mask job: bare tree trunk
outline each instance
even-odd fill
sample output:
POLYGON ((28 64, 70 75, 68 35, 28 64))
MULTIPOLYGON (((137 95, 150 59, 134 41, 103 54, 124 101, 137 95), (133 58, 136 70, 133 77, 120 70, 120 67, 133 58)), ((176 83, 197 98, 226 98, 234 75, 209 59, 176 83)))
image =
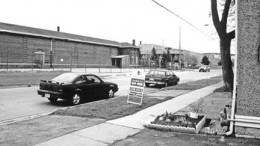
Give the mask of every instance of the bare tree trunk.
POLYGON ((234 75, 232 67, 232 63, 231 59, 230 50, 231 40, 227 39, 221 39, 220 42, 221 56, 222 62, 222 66, 223 80, 225 85, 228 90, 229 90, 233 89, 233 79, 234 75))

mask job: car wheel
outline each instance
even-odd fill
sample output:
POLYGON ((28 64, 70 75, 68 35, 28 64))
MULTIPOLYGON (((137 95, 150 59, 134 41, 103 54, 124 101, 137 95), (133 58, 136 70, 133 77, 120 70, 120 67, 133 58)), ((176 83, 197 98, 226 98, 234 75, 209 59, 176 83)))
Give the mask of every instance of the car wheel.
POLYGON ((202 70, 199 70, 199 72, 202 72, 202 70))
POLYGON ((49 101, 54 103, 57 102, 58 99, 57 98, 53 98, 52 97, 48 98, 49 101))
POLYGON ((81 98, 79 94, 77 93, 73 95, 70 101, 72 105, 77 105, 81 102, 81 98))
POLYGON ((111 88, 108 92, 108 98, 113 98, 114 96, 114 92, 111 88))
POLYGON ((149 87, 150 84, 149 83, 145 83, 145 86, 148 87, 149 87))

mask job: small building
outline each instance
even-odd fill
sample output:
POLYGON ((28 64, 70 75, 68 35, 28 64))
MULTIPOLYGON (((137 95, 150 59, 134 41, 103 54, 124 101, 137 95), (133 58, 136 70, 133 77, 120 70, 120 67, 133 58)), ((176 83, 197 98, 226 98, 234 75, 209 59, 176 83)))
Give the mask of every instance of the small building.
POLYGON ((141 54, 143 61, 144 62, 140 62, 140 64, 149 65, 151 61, 150 59, 151 57, 151 53, 153 48, 155 48, 156 52, 159 56, 159 63, 163 55, 163 53, 167 53, 167 50, 169 50, 169 54, 170 52, 172 63, 171 61, 172 66, 180 67, 178 66, 180 65, 183 67, 187 67, 192 62, 196 62, 191 64, 199 64, 201 57, 202 59, 202 54, 186 50, 182 49, 176 49, 159 45, 151 44, 143 44, 139 46, 140 48, 141 54), (194 58, 195 61, 191 61, 191 58, 194 58))
POLYGON ((117 55, 119 56, 114 56, 110 57, 112 58, 112 66, 115 66, 121 68, 126 68, 130 67, 130 60, 129 55, 117 55))
POLYGON ((29 67, 33 66, 42 67, 70 67, 68 66, 77 67, 86 67, 84 66, 93 67, 112 67, 110 66, 119 67, 128 67, 132 65, 138 65, 138 61, 135 59, 138 58, 138 53, 139 47, 129 43, 121 43, 114 41, 90 37, 60 32, 60 28, 58 26, 57 31, 46 30, 42 29, 23 26, 4 23, 0 23, 0 68, 3 68, 7 66, 12 67, 29 67), (123 59, 129 64, 116 63, 118 64, 113 63, 113 59, 119 62, 121 54, 126 56, 123 58, 130 58, 128 59, 123 59))
POLYGON ((139 63, 142 64, 146 66, 149 66, 151 64, 151 60, 150 59, 152 55, 152 53, 151 53, 153 48, 155 48, 156 52, 159 56, 159 61, 160 63, 163 53, 167 53, 167 50, 168 48, 172 59, 172 64, 177 64, 178 66, 180 59, 179 61, 179 57, 183 55, 183 50, 175 49, 159 45, 151 44, 142 44, 138 47, 140 47, 140 50, 142 58, 143 61, 139 63))

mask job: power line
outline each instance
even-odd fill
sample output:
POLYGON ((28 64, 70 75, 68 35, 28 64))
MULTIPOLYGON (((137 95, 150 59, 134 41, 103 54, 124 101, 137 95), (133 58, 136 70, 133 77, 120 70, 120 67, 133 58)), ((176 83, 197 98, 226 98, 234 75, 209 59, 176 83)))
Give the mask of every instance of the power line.
POLYGON ((191 23, 189 22, 185 19, 180 16, 167 8, 161 4, 154 0, 151 0, 158 5, 163 8, 177 17, 183 21, 190 25, 197 30, 205 35, 213 40, 215 40, 215 39, 207 34, 203 31, 198 28, 191 23))

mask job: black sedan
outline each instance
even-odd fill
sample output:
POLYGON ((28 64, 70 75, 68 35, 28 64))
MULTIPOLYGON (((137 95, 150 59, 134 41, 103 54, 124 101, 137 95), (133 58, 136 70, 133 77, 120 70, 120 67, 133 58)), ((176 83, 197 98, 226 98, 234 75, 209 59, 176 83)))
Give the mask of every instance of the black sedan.
POLYGON ((38 94, 49 99, 51 102, 55 102, 59 99, 64 99, 69 100, 72 105, 76 105, 81 103, 80 102, 85 98, 98 98, 103 97, 110 98, 114 97, 114 93, 118 91, 118 89, 119 89, 117 84, 108 82, 104 82, 101 78, 93 74, 86 74, 68 73, 64 73, 49 81, 41 80, 39 87, 38 94))
POLYGON ((178 76, 175 75, 172 71, 168 70, 151 70, 145 77, 145 85, 148 87, 150 84, 161 85, 166 87, 170 85, 174 85, 178 84, 179 80, 180 80, 178 76))

